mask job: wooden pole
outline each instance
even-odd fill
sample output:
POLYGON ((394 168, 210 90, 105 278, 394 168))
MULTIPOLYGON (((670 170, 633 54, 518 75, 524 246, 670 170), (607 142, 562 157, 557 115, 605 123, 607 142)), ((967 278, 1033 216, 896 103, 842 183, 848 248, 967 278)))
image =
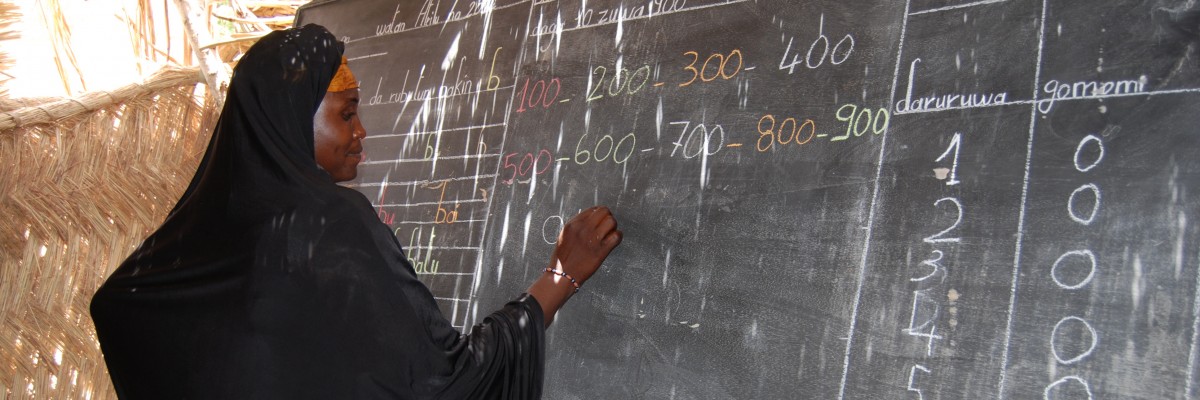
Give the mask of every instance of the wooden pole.
POLYGON ((207 17, 204 12, 204 8, 194 0, 173 0, 182 15, 185 30, 194 53, 199 62, 199 66, 204 75, 206 82, 209 86, 218 105, 223 103, 229 80, 229 75, 215 48, 204 46, 211 41, 211 34, 207 28, 207 17))

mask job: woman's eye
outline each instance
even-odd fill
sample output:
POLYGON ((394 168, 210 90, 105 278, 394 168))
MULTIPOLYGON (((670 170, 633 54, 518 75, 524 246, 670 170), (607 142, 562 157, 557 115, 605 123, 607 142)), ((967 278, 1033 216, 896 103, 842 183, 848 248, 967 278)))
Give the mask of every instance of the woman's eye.
POLYGON ((344 121, 350 121, 351 119, 355 114, 356 113, 347 113, 342 115, 342 117, 344 121))

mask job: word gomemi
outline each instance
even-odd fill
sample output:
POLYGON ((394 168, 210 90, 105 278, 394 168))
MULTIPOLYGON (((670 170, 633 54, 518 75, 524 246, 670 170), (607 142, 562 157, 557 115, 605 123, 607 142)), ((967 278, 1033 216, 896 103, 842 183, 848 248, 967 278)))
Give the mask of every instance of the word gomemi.
POLYGON ((1087 81, 1068 83, 1060 82, 1056 80, 1050 80, 1043 86, 1043 92, 1049 94, 1051 98, 1038 102, 1038 110, 1042 113, 1048 113, 1056 101, 1060 100, 1082 98, 1092 98, 1102 96, 1123 95, 1144 92, 1147 78, 1143 76, 1138 80, 1104 81, 1105 82, 1087 81))

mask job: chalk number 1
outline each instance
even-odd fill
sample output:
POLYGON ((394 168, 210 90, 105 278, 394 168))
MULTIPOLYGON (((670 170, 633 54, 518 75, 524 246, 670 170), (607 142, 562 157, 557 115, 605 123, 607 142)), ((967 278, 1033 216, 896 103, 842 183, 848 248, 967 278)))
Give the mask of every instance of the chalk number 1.
POLYGON ((939 162, 943 161, 953 150, 953 157, 951 163, 951 168, 949 174, 949 178, 945 184, 949 186, 957 185, 960 181, 956 177, 957 167, 959 155, 959 150, 961 146, 961 133, 955 133, 952 138, 950 143, 946 150, 934 161, 939 162))

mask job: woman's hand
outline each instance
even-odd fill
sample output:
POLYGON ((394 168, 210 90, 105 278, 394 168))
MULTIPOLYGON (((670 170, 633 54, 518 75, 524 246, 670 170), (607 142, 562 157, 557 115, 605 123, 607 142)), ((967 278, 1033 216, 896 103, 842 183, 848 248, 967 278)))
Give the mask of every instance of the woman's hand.
POLYGON ((622 232, 617 229, 617 222, 608 208, 603 206, 597 206, 583 211, 571 219, 564 227, 558 238, 557 246, 552 255, 550 268, 566 273, 582 284, 592 276, 612 250, 622 241, 622 232))
MULTIPOLYGON (((565 273, 581 284, 591 277, 614 248, 621 243, 623 236, 621 231, 617 230, 617 222, 607 207, 597 206, 583 211, 571 219, 564 227, 558 238, 558 243, 552 255, 550 269, 565 273)), ((567 278, 545 271, 540 278, 531 285, 528 291, 541 305, 546 326, 550 325, 556 312, 575 291, 575 287, 567 278)))

